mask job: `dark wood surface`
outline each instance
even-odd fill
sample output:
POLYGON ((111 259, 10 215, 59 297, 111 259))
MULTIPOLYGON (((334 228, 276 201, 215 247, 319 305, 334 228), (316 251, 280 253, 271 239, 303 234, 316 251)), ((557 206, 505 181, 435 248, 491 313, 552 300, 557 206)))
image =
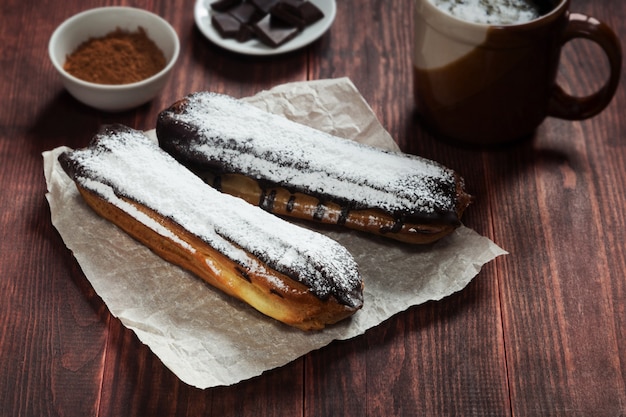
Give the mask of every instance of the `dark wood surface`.
MULTIPOLYGON (((223 51, 203 38, 193 23, 193 0, 173 1, 138 0, 125 2, 5 0, 0 7, 0 95, 4 102, 0 118, 0 416, 254 416, 577 416, 614 417, 626 415, 626 219, 626 89, 622 83, 610 107, 596 118, 578 123, 547 119, 532 140, 501 150, 472 150, 441 143, 424 131, 415 119, 411 94, 412 0, 374 1, 338 0, 337 22, 321 40, 302 50, 274 58, 249 58, 223 51), (208 89, 240 97, 289 81, 342 77, 350 77, 403 150, 435 159, 462 173, 477 200, 464 217, 465 224, 491 239, 511 253, 488 264, 466 289, 441 301, 409 309, 353 340, 333 343, 280 368, 234 386, 200 390, 183 384, 111 314, 92 288, 51 223, 42 170, 42 152, 61 145, 83 147, 100 124, 117 121, 143 130, 154 125, 158 111, 186 93, 208 89), (47 57, 47 42, 54 28, 73 13, 107 4, 138 6, 157 13, 171 22, 181 37, 182 54, 171 81, 158 99, 134 111, 107 115, 78 104, 64 90, 47 57)), ((603 54, 590 42, 576 41, 564 49, 559 78, 566 88, 580 95, 590 92, 604 81, 607 69, 603 54)), ((572 0, 572 9, 604 19, 624 39, 626 35, 626 3, 622 0, 572 0)))

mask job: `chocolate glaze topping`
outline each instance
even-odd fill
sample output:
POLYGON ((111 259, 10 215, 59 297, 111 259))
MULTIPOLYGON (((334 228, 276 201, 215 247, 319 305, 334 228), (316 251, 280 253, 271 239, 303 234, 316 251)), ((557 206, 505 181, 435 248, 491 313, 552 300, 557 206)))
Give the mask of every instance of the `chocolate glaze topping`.
POLYGON ((351 307, 362 306, 362 284, 356 263, 351 255, 343 246, 323 235, 286 222, 238 198, 216 191, 164 152, 141 132, 119 125, 106 127, 95 137, 87 148, 61 154, 59 160, 66 173, 80 186, 98 195, 163 236, 178 242, 190 252, 196 250, 167 229, 126 202, 121 197, 137 202, 178 224, 238 264, 244 278, 249 279, 248 270, 266 276, 278 289, 285 284, 271 276, 268 266, 304 284, 321 300, 333 296, 340 302, 351 307))
POLYGON ((456 173, 433 161, 411 155, 384 151, 340 138, 263 111, 253 106, 227 96, 208 92, 190 94, 159 115, 156 130, 160 146, 192 170, 210 170, 217 174, 226 173, 239 173, 257 180, 262 188, 283 187, 293 193, 298 192, 315 196, 321 201, 333 201, 346 210, 378 208, 402 222, 428 223, 435 221, 459 225, 456 173))

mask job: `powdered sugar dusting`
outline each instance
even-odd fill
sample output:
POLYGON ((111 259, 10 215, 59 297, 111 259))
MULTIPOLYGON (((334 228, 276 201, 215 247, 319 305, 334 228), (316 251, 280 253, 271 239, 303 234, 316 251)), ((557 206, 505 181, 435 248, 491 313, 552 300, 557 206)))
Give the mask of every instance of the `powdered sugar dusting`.
POLYGON ((159 148, 142 133, 125 127, 116 126, 97 136, 90 147, 69 153, 69 158, 74 168, 65 171, 73 171, 74 180, 84 187, 99 195, 164 236, 178 242, 178 238, 162 226, 129 207, 120 197, 126 197, 150 208, 180 225, 244 268, 271 278, 265 264, 307 285, 315 295, 323 299, 333 295, 343 303, 352 306, 360 306, 362 302, 361 281, 355 261, 345 248, 328 237, 286 222, 238 198, 223 194, 210 187, 159 148))
POLYGON ((429 160, 411 155, 384 151, 340 138, 263 111, 251 105, 224 95, 202 92, 187 96, 188 104, 180 115, 168 110, 161 114, 160 121, 164 125, 173 120, 174 124, 188 125, 197 135, 192 139, 181 138, 157 128, 160 143, 165 149, 176 148, 177 157, 188 158, 194 162, 200 161, 219 166, 226 172, 239 172, 258 180, 266 180, 284 187, 329 199, 356 208, 380 208, 392 214, 427 214, 456 211, 456 185, 453 171, 429 160))
POLYGON ((119 208, 162 236, 172 240, 192 253, 196 251, 192 246, 180 238, 174 233, 144 213, 140 211, 133 205, 118 197, 110 186, 99 181, 88 178, 83 178, 81 182, 83 187, 103 197, 106 201, 115 202, 115 206, 119 208))

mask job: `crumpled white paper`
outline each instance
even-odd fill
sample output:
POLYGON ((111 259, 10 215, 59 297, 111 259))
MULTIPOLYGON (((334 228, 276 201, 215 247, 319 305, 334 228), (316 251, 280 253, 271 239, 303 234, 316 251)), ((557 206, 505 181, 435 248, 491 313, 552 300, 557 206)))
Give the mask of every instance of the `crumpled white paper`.
MULTIPOLYGON (((442 298, 462 289, 477 275, 483 265, 506 252, 486 238, 463 226, 434 245, 414 247, 367 236, 354 232, 322 227, 318 229, 346 246, 358 262, 365 283, 364 307, 351 318, 318 332, 305 332, 291 328, 264 316, 243 303, 222 294, 194 276, 163 260, 110 223, 96 215, 82 200, 73 183, 58 164, 57 156, 67 148, 61 147, 44 153, 44 167, 52 222, 78 261, 85 275, 111 312, 160 358, 182 381, 199 388, 233 384, 289 362, 336 339, 352 338, 411 306, 442 298)), ((397 151, 395 142, 378 122, 370 108, 349 79, 337 79, 285 84, 246 99, 257 106, 340 136, 397 151)))

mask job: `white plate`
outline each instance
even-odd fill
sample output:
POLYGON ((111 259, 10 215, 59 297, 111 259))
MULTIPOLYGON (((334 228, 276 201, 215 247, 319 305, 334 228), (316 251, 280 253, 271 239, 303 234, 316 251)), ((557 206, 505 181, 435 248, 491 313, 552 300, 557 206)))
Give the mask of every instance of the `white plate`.
POLYGON ((211 16, 212 10, 210 5, 214 0, 197 0, 194 10, 195 23, 204 36, 214 43, 224 48, 234 52, 251 55, 272 55, 279 54, 295 50, 303 47, 311 43, 316 40, 328 30, 334 21, 336 13, 336 4, 335 0, 309 0, 319 8, 325 15, 322 19, 307 27, 299 34, 295 38, 276 48, 269 47, 258 40, 254 39, 242 43, 232 39, 224 39, 220 35, 213 27, 211 23, 211 16))

